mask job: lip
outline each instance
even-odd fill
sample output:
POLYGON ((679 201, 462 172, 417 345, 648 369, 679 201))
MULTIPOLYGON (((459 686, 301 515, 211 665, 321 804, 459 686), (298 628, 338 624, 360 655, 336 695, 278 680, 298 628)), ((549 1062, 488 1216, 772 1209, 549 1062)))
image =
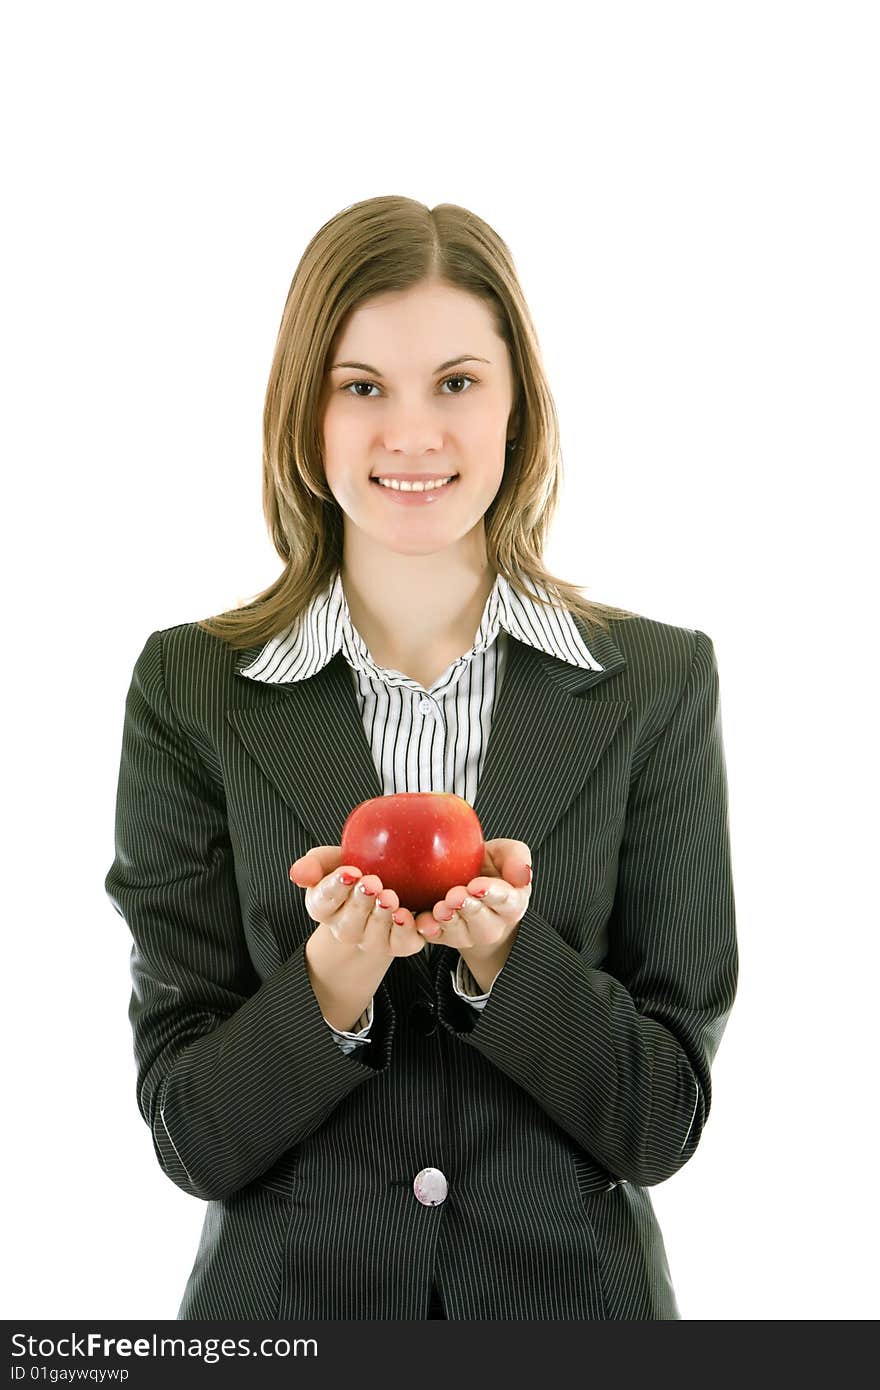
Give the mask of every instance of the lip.
MULTIPOLYGON (((426 491, 405 491, 381 487, 375 479, 371 478, 383 498, 387 499, 398 505, 406 507, 424 507, 438 504, 444 496, 452 490, 459 479, 459 475, 455 475, 452 481, 443 487, 426 491)), ((444 474, 436 476, 447 477, 451 475, 444 474)), ((394 475, 380 475, 387 477, 394 475)), ((429 480, 425 475, 424 480, 429 480)))

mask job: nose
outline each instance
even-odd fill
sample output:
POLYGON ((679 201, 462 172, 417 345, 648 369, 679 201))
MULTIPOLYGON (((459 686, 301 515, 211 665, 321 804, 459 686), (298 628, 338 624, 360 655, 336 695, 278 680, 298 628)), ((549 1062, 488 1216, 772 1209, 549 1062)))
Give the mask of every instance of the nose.
POLYGON ((386 423, 384 430, 384 444, 390 453, 400 454, 416 459, 422 455, 440 451, 443 447, 444 431, 438 423, 424 417, 413 414, 407 417, 401 414, 398 419, 386 423))

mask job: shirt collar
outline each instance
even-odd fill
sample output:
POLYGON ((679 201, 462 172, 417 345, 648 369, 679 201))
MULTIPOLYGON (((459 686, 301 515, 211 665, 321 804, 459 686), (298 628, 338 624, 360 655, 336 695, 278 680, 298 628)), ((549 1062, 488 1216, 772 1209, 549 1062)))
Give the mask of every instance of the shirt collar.
MULTIPOLYGON (((270 638, 250 665, 239 670, 242 676, 269 683, 284 683, 304 680, 315 675, 341 650, 349 664, 375 676, 380 673, 363 640, 352 623, 342 584, 341 571, 337 569, 331 582, 284 631, 270 638)), ((523 574, 519 577, 529 596, 520 595, 499 572, 488 597, 472 649, 464 654, 468 661, 491 646, 501 630, 524 643, 573 666, 602 672, 605 668, 588 649, 570 613, 555 602, 550 610, 530 596, 538 593, 552 602, 548 591, 523 574)))

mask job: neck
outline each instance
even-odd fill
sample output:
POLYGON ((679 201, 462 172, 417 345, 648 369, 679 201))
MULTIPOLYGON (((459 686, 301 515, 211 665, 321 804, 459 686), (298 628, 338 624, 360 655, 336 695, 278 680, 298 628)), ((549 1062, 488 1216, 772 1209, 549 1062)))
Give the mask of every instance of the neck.
POLYGON ((476 540, 466 536, 461 544, 427 555, 405 555, 382 548, 361 534, 346 538, 341 574, 343 588, 353 623, 377 663, 405 671, 411 665, 440 654, 453 660, 471 647, 496 576, 487 563, 483 525, 478 526, 476 540))

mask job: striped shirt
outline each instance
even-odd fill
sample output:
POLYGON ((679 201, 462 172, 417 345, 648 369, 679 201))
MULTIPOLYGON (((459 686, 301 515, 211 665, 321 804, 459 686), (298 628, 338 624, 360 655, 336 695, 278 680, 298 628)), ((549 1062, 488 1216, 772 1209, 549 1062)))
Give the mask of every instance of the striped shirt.
MULTIPOLYGON (((531 598, 523 598, 499 573, 488 596, 473 646, 448 667, 427 690, 413 678, 377 665, 352 622, 339 571, 333 579, 286 630, 271 638, 241 675, 268 683, 299 681, 315 676, 340 650, 351 672, 356 699, 383 793, 452 791, 473 806, 490 736, 493 712, 502 685, 510 636, 558 659, 585 669, 605 669, 589 652, 568 611, 554 603, 552 611, 531 598)), ((484 1009, 492 988, 483 993, 460 956, 456 969, 450 972, 455 992, 477 1010, 484 1009)), ((374 1009, 372 1000, 351 1032, 329 1027, 343 1051, 349 1052, 369 1041, 374 1009)), ((551 596, 525 575, 520 580, 528 592, 551 596)))

